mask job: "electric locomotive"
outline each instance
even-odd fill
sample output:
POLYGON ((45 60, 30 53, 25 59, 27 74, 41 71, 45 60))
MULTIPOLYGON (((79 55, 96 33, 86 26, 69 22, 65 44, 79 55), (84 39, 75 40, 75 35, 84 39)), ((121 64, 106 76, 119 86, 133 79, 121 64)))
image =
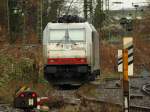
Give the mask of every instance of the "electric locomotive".
POLYGON ((55 85, 72 84, 83 84, 87 82, 95 79, 97 75, 100 75, 100 71, 99 52, 99 37, 96 30, 93 26, 93 25, 76 16, 64 16, 60 18, 59 18, 57 22, 52 22, 48 23, 44 30, 43 35, 43 43, 44 65, 44 75, 47 80, 51 83, 55 85))

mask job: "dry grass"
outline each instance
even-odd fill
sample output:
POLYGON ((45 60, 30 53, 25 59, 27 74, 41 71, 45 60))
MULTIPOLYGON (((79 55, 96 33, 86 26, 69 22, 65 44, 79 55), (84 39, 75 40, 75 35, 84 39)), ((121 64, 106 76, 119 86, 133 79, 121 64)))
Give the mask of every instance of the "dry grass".
POLYGON ((85 85, 79 89, 78 93, 76 94, 92 97, 90 96, 95 97, 99 96, 99 94, 97 94, 96 89, 97 87, 94 85, 90 84, 87 84, 85 85))
POLYGON ((16 89, 24 85, 26 85, 28 86, 39 93, 39 95, 45 96, 47 91, 52 88, 48 85, 48 83, 44 80, 43 75, 43 73, 41 68, 43 67, 42 64, 42 53, 40 44, 38 47, 27 47, 27 48, 20 45, 12 45, 6 44, 8 45, 4 45, 0 46, 0 87, 0 100, 4 102, 12 102, 14 93, 16 89), (33 64, 37 65, 36 66, 34 69, 33 64), (33 84, 33 82, 36 82, 36 84, 33 84), (37 82, 39 81, 40 83, 37 82), (34 81, 35 80, 37 81, 34 81))

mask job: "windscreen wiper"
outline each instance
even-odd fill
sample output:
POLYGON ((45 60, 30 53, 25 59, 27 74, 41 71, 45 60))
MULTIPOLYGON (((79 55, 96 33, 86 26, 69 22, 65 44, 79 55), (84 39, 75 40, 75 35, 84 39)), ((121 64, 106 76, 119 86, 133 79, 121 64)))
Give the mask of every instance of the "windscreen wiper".
POLYGON ((72 44, 77 45, 75 41, 71 40, 71 37, 70 39, 68 28, 65 33, 65 35, 61 41, 56 44, 59 45, 61 44, 59 43, 66 44, 72 44))

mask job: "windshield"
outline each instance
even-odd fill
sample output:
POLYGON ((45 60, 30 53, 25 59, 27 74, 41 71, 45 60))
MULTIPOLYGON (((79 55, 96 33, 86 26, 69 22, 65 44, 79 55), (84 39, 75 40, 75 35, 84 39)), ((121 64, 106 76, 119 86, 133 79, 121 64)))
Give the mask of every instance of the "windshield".
POLYGON ((85 41, 85 30, 83 29, 66 29, 60 30, 56 29, 58 30, 50 30, 50 42, 53 41, 62 41, 66 39, 66 36, 69 40, 74 41, 85 41))

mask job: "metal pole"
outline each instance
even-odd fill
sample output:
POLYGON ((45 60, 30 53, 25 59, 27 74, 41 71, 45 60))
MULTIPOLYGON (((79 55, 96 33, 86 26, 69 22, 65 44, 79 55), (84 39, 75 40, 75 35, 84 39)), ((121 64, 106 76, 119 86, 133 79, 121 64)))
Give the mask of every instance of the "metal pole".
POLYGON ((22 16, 23 16, 23 43, 25 46, 26 42, 26 21, 25 17, 26 15, 25 10, 22 16))
POLYGON ((10 36, 10 24, 9 11, 9 0, 7 0, 7 20, 8 18, 7 23, 8 27, 7 25, 8 29, 8 36, 10 36))
POLYGON ((38 11, 37 18, 37 32, 39 40, 40 43, 41 41, 43 28, 42 27, 43 23, 42 16, 43 2, 43 0, 38 0, 38 9, 37 13, 38 11))
POLYGON ((87 15, 87 0, 84 0, 84 16, 87 21, 88 17, 87 19, 88 16, 87 15))
POLYGON ((136 6, 135 11, 135 20, 137 16, 137 12, 138 8, 136 6))
POLYGON ((43 16, 42 18, 43 14, 43 0, 41 0, 41 15, 40 13, 41 17, 41 26, 40 31, 41 29, 41 33, 40 42, 42 40, 43 28, 43 16))
POLYGON ((93 23, 93 0, 91 0, 90 2, 89 0, 89 4, 90 16, 90 22, 93 23))
POLYGON ((129 98, 130 100, 129 95, 129 87, 128 72, 128 49, 124 49, 123 52, 123 112, 129 112, 129 98))
POLYGON ((105 0, 105 5, 106 13, 109 13, 109 0, 105 0))

